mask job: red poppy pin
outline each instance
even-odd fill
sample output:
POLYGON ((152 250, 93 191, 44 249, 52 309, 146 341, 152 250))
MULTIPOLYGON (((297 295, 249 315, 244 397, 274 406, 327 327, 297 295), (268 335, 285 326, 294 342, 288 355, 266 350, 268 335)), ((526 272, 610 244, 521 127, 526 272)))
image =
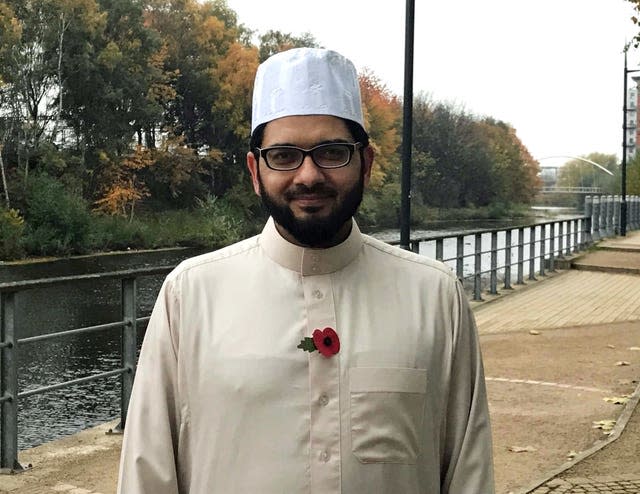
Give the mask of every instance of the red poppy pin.
POLYGON ((305 351, 312 352, 318 350, 324 357, 328 358, 338 353, 340 349, 340 343, 339 338, 335 330, 329 327, 327 327, 322 330, 318 329, 313 330, 312 337, 305 337, 297 347, 305 351))

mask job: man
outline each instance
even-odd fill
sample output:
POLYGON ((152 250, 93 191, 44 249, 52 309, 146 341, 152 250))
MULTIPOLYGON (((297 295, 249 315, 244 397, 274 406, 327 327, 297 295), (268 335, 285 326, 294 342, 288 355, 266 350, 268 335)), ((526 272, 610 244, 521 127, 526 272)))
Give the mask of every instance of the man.
POLYGON ((490 430, 481 358, 473 318, 459 283, 445 265, 363 236, 352 219, 370 177, 373 155, 364 127, 357 76, 352 63, 333 51, 297 48, 271 57, 258 70, 254 88, 251 150, 246 157, 254 188, 271 215, 261 235, 184 262, 166 278, 153 312, 142 349, 124 437, 119 486, 120 494, 296 493, 489 494, 493 492, 490 430))

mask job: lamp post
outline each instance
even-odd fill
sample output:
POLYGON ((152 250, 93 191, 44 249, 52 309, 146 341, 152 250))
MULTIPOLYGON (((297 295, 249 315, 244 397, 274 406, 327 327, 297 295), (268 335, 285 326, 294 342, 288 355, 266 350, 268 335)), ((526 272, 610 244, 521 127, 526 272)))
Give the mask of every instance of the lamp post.
POLYGON ((413 64, 415 0, 406 0, 405 32, 405 58, 404 81, 403 123, 402 146, 402 169, 401 192, 400 235, 400 246, 406 250, 410 250, 410 193, 412 144, 413 96, 413 64))
POLYGON ((627 114, 629 111, 627 107, 628 89, 628 73, 640 72, 640 69, 630 70, 627 64, 627 54, 630 44, 631 43, 627 43, 624 48, 624 71, 623 94, 623 130, 622 153, 621 176, 621 193, 620 216, 620 236, 626 236, 627 218, 626 185, 627 151, 627 114))

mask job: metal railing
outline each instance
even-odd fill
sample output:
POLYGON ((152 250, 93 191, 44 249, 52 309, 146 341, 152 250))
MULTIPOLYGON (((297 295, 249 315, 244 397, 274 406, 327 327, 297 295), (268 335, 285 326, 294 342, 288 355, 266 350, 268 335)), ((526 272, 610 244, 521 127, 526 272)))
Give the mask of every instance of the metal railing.
MULTIPOLYGON (((126 415, 136 367, 138 323, 148 322, 149 317, 137 317, 137 281, 140 277, 167 274, 174 266, 150 268, 33 280, 0 284, 0 472, 13 472, 22 470, 18 457, 18 403, 20 399, 91 381, 119 376, 121 384, 120 415, 119 429, 123 429, 126 423, 126 415), (16 293, 33 289, 97 279, 121 280, 121 318, 113 322, 19 339, 15 310, 16 293), (115 369, 21 392, 18 373, 18 356, 23 346, 36 342, 65 337, 76 334, 120 329, 122 341, 120 366, 115 369)), ((528 280, 536 280, 536 273, 544 277, 547 271, 554 271, 558 260, 586 248, 596 240, 616 233, 620 213, 619 200, 616 207, 614 196, 588 197, 585 202, 585 216, 507 228, 485 229, 455 234, 413 238, 409 244, 414 252, 428 250, 429 244, 433 245, 434 257, 450 265, 459 278, 471 286, 473 300, 481 300, 483 288, 487 285, 489 294, 497 294, 498 282, 501 278, 505 289, 511 288, 512 283, 525 284, 525 273, 528 280), (466 244, 473 248, 465 249, 466 244)), ((633 195, 629 198, 628 217, 629 230, 640 228, 640 199, 633 195)))
POLYGON ((482 229, 447 235, 418 237, 411 240, 410 247, 415 253, 429 254, 429 250, 434 253, 431 257, 448 264, 471 293, 473 300, 480 301, 485 287, 491 295, 498 293, 498 280, 502 280, 504 289, 511 289, 513 284, 525 284, 525 275, 530 280, 536 280, 536 275, 545 276, 547 271, 555 271, 557 260, 586 248, 592 243, 591 228, 591 218, 580 217, 506 228, 482 229), (474 248, 465 249, 466 244, 474 248))
POLYGON ((18 404, 21 399, 92 381, 120 376, 121 386, 120 413, 119 429, 123 429, 126 422, 126 415, 135 372, 137 352, 137 325, 148 321, 149 317, 137 317, 137 279, 144 276, 167 274, 173 267, 152 267, 132 270, 32 280, 0 284, 0 470, 4 473, 24 470, 18 460, 18 404), (113 322, 24 338, 19 338, 17 328, 15 313, 15 298, 17 293, 28 290, 97 279, 103 280, 116 279, 121 281, 121 319, 113 322), (121 329, 121 366, 115 369, 25 391, 19 393, 18 356, 23 347, 32 343, 80 334, 121 329))

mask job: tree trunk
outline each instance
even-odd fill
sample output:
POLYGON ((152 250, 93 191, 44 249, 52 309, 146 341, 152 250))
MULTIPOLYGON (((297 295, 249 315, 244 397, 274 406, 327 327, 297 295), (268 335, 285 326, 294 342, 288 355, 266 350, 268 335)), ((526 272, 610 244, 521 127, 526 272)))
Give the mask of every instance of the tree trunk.
MULTIPOLYGON (((56 117, 52 134, 52 141, 55 143, 63 108, 62 72, 62 58, 64 34, 70 23, 65 23, 63 11, 60 15, 60 32, 58 48, 57 80, 58 88, 58 111, 56 117)), ((64 133, 63 131, 61 143, 64 147, 64 133)))
POLYGON ((0 170, 2 179, 3 191, 4 189, 5 203, 8 210, 10 207, 10 201, 6 177, 4 164, 2 155, 4 147, 4 142, 6 138, 5 136, 0 144, 0 170))

